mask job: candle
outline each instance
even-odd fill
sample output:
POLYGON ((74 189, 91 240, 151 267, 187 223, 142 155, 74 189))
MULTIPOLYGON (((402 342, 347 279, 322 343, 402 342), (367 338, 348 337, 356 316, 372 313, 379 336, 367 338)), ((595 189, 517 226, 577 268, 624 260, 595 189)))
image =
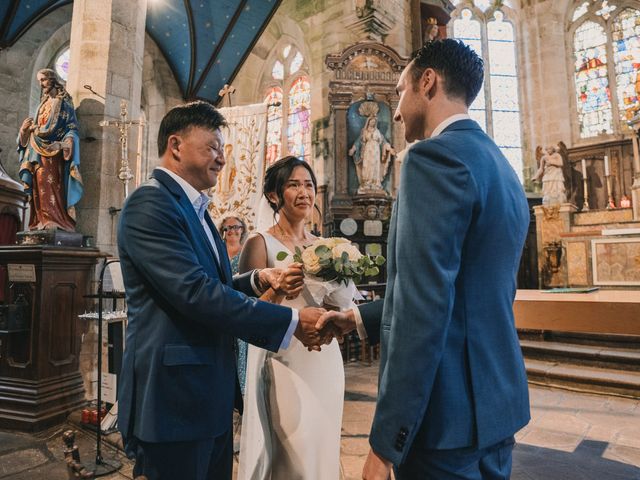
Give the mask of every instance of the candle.
POLYGON ((585 179, 587 178, 586 163, 585 159, 582 159, 581 161, 582 169, 582 173, 583 179, 585 179))
POLYGON ((610 175, 609 166, 608 156, 606 154, 604 157, 604 164, 605 176, 607 177, 610 175))

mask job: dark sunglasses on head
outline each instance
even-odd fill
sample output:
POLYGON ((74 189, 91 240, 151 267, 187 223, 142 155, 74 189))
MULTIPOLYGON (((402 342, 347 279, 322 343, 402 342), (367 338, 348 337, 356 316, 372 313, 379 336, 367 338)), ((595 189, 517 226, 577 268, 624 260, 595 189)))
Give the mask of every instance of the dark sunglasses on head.
POLYGON ((245 228, 241 225, 229 225, 231 226, 226 226, 221 229, 223 230, 221 231, 226 232, 230 230, 242 230, 245 228))

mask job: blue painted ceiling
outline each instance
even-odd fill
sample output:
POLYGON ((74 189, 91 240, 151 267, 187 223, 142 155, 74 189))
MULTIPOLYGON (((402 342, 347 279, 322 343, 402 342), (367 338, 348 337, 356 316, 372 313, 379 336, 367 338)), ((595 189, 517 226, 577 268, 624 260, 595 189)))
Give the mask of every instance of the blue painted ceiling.
MULTIPOLYGON (((282 0, 148 0, 146 30, 162 51, 174 74, 185 99, 198 98, 215 102, 219 99, 218 92, 226 83, 230 83, 282 0)), ((0 0, 0 49, 9 48, 38 20, 60 6, 72 3, 72 0, 0 0)))

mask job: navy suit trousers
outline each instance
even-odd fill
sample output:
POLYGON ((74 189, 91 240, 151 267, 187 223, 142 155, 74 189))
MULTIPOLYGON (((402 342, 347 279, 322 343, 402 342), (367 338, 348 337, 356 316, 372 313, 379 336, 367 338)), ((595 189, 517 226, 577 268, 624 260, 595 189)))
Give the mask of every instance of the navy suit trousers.
POLYGON ((149 480, 232 480, 233 457, 232 428, 225 433, 207 440, 188 442, 168 442, 154 443, 135 440, 136 444, 135 466, 133 472, 134 478, 143 474, 149 480))
POLYGON ((514 439, 512 436, 485 449, 478 449, 474 447, 443 450, 435 450, 420 448, 420 442, 415 442, 407 456, 406 462, 396 469, 396 480, 508 480, 511 474, 512 460, 512 452, 514 445, 514 439))

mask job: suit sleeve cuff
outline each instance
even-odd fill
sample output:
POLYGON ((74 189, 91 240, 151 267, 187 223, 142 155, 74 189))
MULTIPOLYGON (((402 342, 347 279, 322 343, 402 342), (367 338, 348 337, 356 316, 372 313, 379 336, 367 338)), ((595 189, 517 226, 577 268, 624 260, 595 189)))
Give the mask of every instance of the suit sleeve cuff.
POLYGON ((280 351, 288 348, 290 344, 291 340, 299 322, 299 313, 297 309, 292 309, 292 315, 291 322, 287 330, 280 346, 280 351))
POLYGON ((258 288, 258 284, 259 278, 258 280, 259 271, 258 269, 254 269, 252 274, 250 278, 250 283, 253 290, 258 297, 262 295, 263 292, 258 288))
POLYGON ((366 340, 368 337, 367 332, 364 326, 363 320, 358 307, 354 306, 351 310, 353 311, 356 326, 356 330, 360 340, 366 340))

